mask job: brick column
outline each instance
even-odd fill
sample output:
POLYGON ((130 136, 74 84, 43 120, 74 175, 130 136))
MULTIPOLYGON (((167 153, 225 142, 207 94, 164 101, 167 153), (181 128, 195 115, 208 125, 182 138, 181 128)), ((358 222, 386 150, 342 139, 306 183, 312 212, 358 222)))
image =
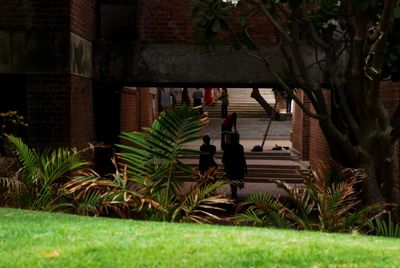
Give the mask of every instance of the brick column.
MULTIPOLYGON (((330 149, 325 137, 319 125, 319 121, 316 119, 310 118, 310 134, 309 138, 310 154, 309 156, 311 168, 315 169, 327 167, 331 167, 333 160, 331 156, 330 149)), ((324 90, 324 95, 329 111, 330 109, 331 99, 329 90, 324 90)), ((310 111, 315 112, 314 108, 312 106, 310 111)))
MULTIPOLYGON (((292 129, 292 145, 293 149, 297 151, 300 155, 302 160, 309 160, 310 153, 309 149, 310 139, 309 141, 310 133, 310 118, 304 114, 300 107, 296 103, 293 108, 292 129)), ((310 107, 310 103, 308 99, 302 90, 297 90, 297 94, 300 99, 309 110, 310 107)))

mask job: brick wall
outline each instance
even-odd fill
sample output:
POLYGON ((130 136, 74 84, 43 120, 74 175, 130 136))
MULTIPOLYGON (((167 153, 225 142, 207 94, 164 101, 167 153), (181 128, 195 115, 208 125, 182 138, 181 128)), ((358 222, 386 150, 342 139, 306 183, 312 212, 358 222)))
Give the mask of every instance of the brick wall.
POLYGON ((69 0, 2 0, 0 4, 0 29, 15 30, 25 30, 48 31, 67 31, 69 28, 69 0))
POLYGON ((120 119, 120 132, 128 132, 137 131, 140 126, 140 118, 138 115, 138 92, 136 88, 125 88, 121 90, 121 95, 120 110, 121 114, 120 119))
POLYGON ((74 33, 89 41, 93 40, 95 35, 95 1, 91 0, 70 0, 70 15, 71 19, 70 30, 74 33))
MULTIPOLYGON (((301 153, 302 157, 307 150, 307 145, 309 148, 309 158, 311 167, 315 168, 322 163, 328 166, 331 160, 329 147, 316 119, 309 118, 302 113, 296 104, 293 119, 293 148, 301 153), (310 121, 309 126, 309 138, 307 138, 307 133, 305 125, 304 120, 306 117, 310 121), (307 144, 307 140, 310 142, 307 144)), ((389 81, 384 81, 381 85, 381 98, 384 105, 388 110, 389 114, 392 116, 399 102, 400 98, 400 83, 393 83, 389 81)), ((400 165, 400 152, 397 151, 398 159, 395 169, 397 170, 397 176, 399 176, 398 170, 400 165)), ((325 96, 327 99, 327 103, 330 103, 329 91, 325 91, 325 96)))
MULTIPOLYGON (((194 41, 194 36, 195 30, 193 22, 190 17, 191 15, 191 10, 190 6, 191 0, 171 0, 167 1, 153 0, 141 1, 138 7, 138 38, 142 43, 181 44, 192 44, 194 41)), ((248 28, 250 36, 258 44, 269 43, 273 38, 273 30, 268 20, 262 15, 254 15, 249 22, 250 24, 248 28)), ((236 9, 230 18, 237 18, 237 24, 232 26, 234 30, 239 29, 239 13, 236 9)), ((243 11, 249 13, 250 8, 241 2, 240 7, 243 11)), ((222 32, 221 37, 228 36, 222 32)))
MULTIPOLYGON (((302 160, 309 160, 310 150, 309 152, 310 146, 310 119, 307 115, 306 117, 300 108, 296 103, 293 110, 292 129, 292 145, 293 149, 300 153, 302 160)), ((298 90, 297 93, 298 96, 303 102, 307 108, 310 108, 310 103, 302 90, 298 90)))
MULTIPOLYGON (((396 109, 400 102, 400 82, 394 83, 390 81, 385 81, 381 83, 381 89, 380 96, 382 101, 384 105, 387 109, 390 116, 394 116, 393 115, 396 109)), ((394 173, 398 178, 397 186, 400 192, 400 173, 399 169, 400 165, 400 153, 399 144, 400 142, 398 141, 395 149, 396 149, 397 154, 396 155, 398 160, 395 164, 395 173, 394 173)))
MULTIPOLYGON (((71 74, 70 77, 71 105, 70 109, 71 115, 71 127, 70 131, 71 139, 71 145, 81 148, 87 147, 89 142, 94 141, 95 137, 94 113, 93 100, 92 83, 90 79, 86 77, 71 74)), ((71 32, 91 42, 94 38, 95 32, 95 1, 91 0, 70 0, 70 32, 71 32)))
POLYGON ((139 89, 140 95, 140 127, 150 127, 154 119, 154 115, 156 111, 153 111, 153 97, 155 101, 155 95, 151 93, 150 89, 148 88, 141 88, 139 89))
POLYGON ((386 107, 390 116, 392 116, 400 100, 400 82, 394 83, 390 81, 384 81, 381 83, 381 87, 380 96, 384 106, 386 107))
POLYGON ((91 80, 86 78, 74 75, 70 75, 70 91, 71 89, 70 98, 71 102, 70 111, 71 115, 70 119, 71 119, 70 125, 71 145, 72 145, 78 148, 84 148, 88 147, 88 142, 93 142, 95 138, 94 135, 94 114, 93 105, 92 84, 91 80))
POLYGON ((153 116, 154 113, 153 108, 153 95, 148 88, 124 88, 121 92, 121 103, 120 107, 121 115, 121 132, 140 131, 144 127, 150 127, 154 119, 153 116))
POLYGON ((188 0, 171 0, 167 1, 153 0, 148 0, 146 1, 141 1, 138 7, 138 39, 144 43, 155 43, 176 44, 191 43, 193 38, 193 30, 192 23, 190 19, 190 10, 188 4, 192 1, 188 0))
POLYGON ((69 76, 65 74, 33 74, 27 76, 27 121, 29 125, 28 130, 28 136, 29 142, 37 147, 41 147, 56 146, 70 144, 70 103, 69 76))
MULTIPOLYGON (((310 118, 310 123, 309 150, 309 154, 310 164, 311 168, 316 169, 322 166, 329 167, 332 163, 332 158, 330 154, 330 149, 325 137, 319 125, 319 121, 316 119, 310 118)), ((330 105, 331 101, 330 96, 330 91, 325 89, 324 94, 325 98, 329 111, 330 109, 330 105)), ((311 112, 315 112, 314 108, 311 105, 311 112)))

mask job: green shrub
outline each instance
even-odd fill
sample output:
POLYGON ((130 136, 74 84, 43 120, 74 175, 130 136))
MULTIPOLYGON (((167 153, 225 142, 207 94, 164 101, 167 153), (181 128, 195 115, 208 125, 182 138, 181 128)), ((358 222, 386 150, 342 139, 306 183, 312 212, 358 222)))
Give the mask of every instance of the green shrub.
POLYGON ((3 189, 3 194, 8 201, 8 205, 17 206, 15 207, 50 211, 55 210, 67 205, 66 201, 66 197, 60 190, 65 180, 69 180, 75 171, 87 165, 87 162, 81 160, 76 150, 61 148, 55 149, 45 153, 39 153, 27 146, 20 138, 12 136, 7 136, 11 148, 17 157, 18 161, 20 165, 20 169, 11 176, 1 178, 3 189))
POLYGON ((178 170, 182 171, 191 176, 197 172, 180 161, 181 157, 187 155, 200 155, 199 151, 187 149, 185 145, 200 138, 200 131, 203 125, 207 123, 207 118, 199 116, 197 111, 185 106, 178 109, 172 109, 165 111, 155 120, 150 128, 145 128, 142 132, 122 133, 121 137, 127 142, 118 146, 124 150, 118 156, 119 164, 115 163, 116 172, 112 178, 103 178, 91 170, 82 171, 81 176, 77 176, 65 185, 64 189, 66 194, 72 196, 75 210, 80 214, 91 215, 108 215, 115 212, 119 217, 155 220, 187 222, 210 222, 220 219, 217 215, 224 205, 232 201, 215 193, 216 189, 228 182, 221 180, 215 182, 213 174, 200 175, 196 174, 198 181, 184 194, 181 188, 183 182, 175 176, 178 170))
POLYGON ((379 217, 377 217, 373 219, 368 220, 367 225, 369 229, 369 233, 375 235, 379 236, 392 237, 400 237, 400 224, 395 222, 390 212, 389 213, 385 213, 379 217))
POLYGON ((359 194, 356 190, 356 186, 365 174, 361 170, 353 169, 343 169, 340 176, 342 179, 332 182, 327 175, 320 172, 310 172, 302 173, 305 185, 305 189, 291 188, 285 183, 278 180, 273 182, 286 192, 289 198, 289 202, 285 202, 276 197, 271 196, 267 194, 252 194, 241 204, 246 208, 245 211, 237 215, 238 222, 246 222, 261 226, 271 226, 281 228, 292 228, 304 230, 316 230, 332 232, 340 232, 356 230, 361 230, 365 225, 366 221, 380 213, 386 205, 385 203, 376 203, 363 208, 360 206, 361 202, 359 194))

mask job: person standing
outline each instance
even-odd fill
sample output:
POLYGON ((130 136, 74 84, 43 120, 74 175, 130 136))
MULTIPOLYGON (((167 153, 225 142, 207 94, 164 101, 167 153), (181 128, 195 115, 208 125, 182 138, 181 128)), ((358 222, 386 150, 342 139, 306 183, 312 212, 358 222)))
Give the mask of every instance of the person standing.
POLYGON ((243 146, 239 142, 239 135, 235 132, 231 137, 231 143, 227 144, 223 154, 222 161, 224 165, 224 170, 226 175, 230 182, 231 194, 232 199, 238 199, 237 192, 237 187, 243 188, 244 182, 244 178, 247 173, 247 165, 245 157, 244 150, 243 146))
POLYGON ((192 93, 193 103, 194 107, 202 105, 203 92, 198 88, 196 88, 196 90, 192 93))
POLYGON ((227 115, 221 126, 221 149, 224 150, 226 145, 226 144, 230 142, 229 138, 231 134, 231 133, 233 129, 236 134, 237 132, 237 113, 235 112, 232 113, 227 115))
POLYGON ((173 108, 175 107, 177 103, 175 94, 175 90, 172 88, 169 89, 170 99, 171 107, 173 108))
POLYGON ((206 105, 208 105, 212 103, 213 101, 212 94, 213 96, 212 88, 209 87, 205 88, 204 97, 205 106, 206 105))
POLYGON ((187 104, 185 105, 190 106, 190 99, 187 87, 183 88, 181 95, 181 105, 187 104))
POLYGON ((164 88, 160 88, 160 103, 162 111, 166 110, 171 107, 171 102, 170 93, 168 89, 164 88))
POLYGON ((286 101, 286 113, 289 114, 291 113, 291 108, 292 100, 291 96, 287 91, 285 95, 286 101))
POLYGON ((195 88, 197 89, 192 93, 193 103, 193 107, 198 107, 199 113, 201 115, 203 114, 203 110, 201 106, 202 104, 203 93, 199 88, 195 88))
POLYGON ((227 90, 226 88, 222 88, 221 95, 219 99, 221 100, 221 118, 225 118, 227 116, 229 103, 228 95, 227 90))
POLYGON ((210 144, 210 138, 208 135, 204 135, 206 136, 203 136, 203 143, 200 147, 200 150, 202 153, 199 158, 199 169, 201 174, 203 174, 211 168, 215 167, 216 169, 217 165, 217 164, 214 159, 214 156, 216 152, 216 146, 210 144))

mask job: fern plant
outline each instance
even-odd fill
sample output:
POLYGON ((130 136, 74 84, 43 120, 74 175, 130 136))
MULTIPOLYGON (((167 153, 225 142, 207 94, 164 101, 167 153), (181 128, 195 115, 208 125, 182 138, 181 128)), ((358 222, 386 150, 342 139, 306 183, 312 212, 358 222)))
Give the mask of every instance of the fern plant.
POLYGON ((395 222, 390 212, 386 214, 388 215, 384 215, 382 216, 387 216, 386 219, 382 217, 378 217, 368 220, 366 224, 369 229, 368 233, 379 236, 381 236, 399 238, 400 236, 400 224, 395 222))
POLYGON ((198 183, 193 186, 187 194, 179 194, 183 182, 175 176, 179 170, 189 175, 195 174, 195 170, 180 161, 181 158, 190 155, 199 155, 200 151, 187 148, 186 144, 200 139, 200 132, 202 128, 208 121, 207 117, 199 115, 198 111, 184 105, 177 109, 170 109, 161 113, 159 117, 155 120, 150 128, 144 128, 142 132, 122 133, 121 137, 125 140, 125 144, 117 145, 124 151, 118 155, 126 165, 129 178, 140 190, 141 194, 150 200, 154 200, 162 209, 147 211, 147 217, 153 220, 186 221, 202 222, 202 216, 216 217, 210 210, 218 210, 217 205, 231 201, 221 196, 213 195, 216 189, 226 182, 198 183))
POLYGON ((18 168, 16 164, 14 159, 7 157, 0 157, 0 206, 12 206, 15 202, 15 200, 18 195, 23 189, 24 186, 18 178, 18 168))
POLYGON ((22 168, 12 178, 8 178, 9 195, 13 197, 16 206, 23 208, 51 211, 59 208, 65 204, 64 196, 59 191, 64 179, 69 179, 72 172, 77 170, 85 166, 87 162, 81 160, 76 150, 71 150, 63 148, 55 149, 46 153, 38 153, 33 149, 29 148, 20 138, 12 136, 7 136, 11 148, 15 154, 22 168), (19 184, 19 188, 11 187, 19 184))
POLYGON ((378 214, 388 204, 382 203, 376 203, 363 208, 360 207, 361 200, 355 188, 356 184, 362 179, 363 173, 361 170, 349 169, 342 169, 343 180, 335 182, 329 181, 328 176, 321 172, 306 172, 301 174, 303 178, 305 186, 304 191, 297 188, 291 188, 285 182, 271 180, 280 188, 284 190, 290 199, 289 205, 276 197, 265 194, 250 195, 243 204, 247 207, 244 212, 237 216, 238 222, 249 222, 256 225, 267 226, 271 226, 281 228, 293 228, 305 230, 318 230, 332 232, 338 232, 359 229, 365 224, 366 220, 378 214))
POLYGON ((150 199, 146 199, 141 193, 132 187, 124 174, 121 174, 117 168, 113 178, 104 178, 94 171, 90 169, 82 170, 70 181, 62 187, 66 194, 72 197, 72 208, 79 214, 100 216, 109 215, 113 212, 122 218, 131 218, 139 215, 142 209, 160 209, 160 205, 150 199))

